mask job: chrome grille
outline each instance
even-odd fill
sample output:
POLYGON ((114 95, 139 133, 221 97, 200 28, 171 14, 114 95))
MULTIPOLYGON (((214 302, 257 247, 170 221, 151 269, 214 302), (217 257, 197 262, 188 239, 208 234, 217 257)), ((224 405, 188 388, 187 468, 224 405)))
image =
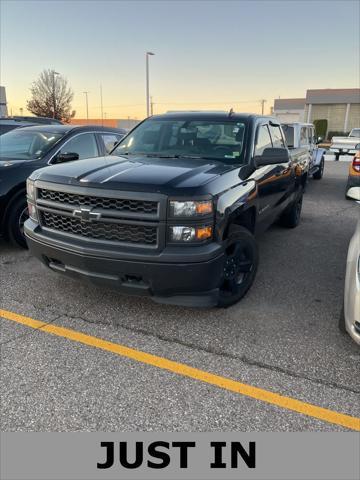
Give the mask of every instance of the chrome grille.
POLYGON ((45 227, 58 231, 95 239, 147 245, 157 245, 157 226, 137 225, 122 223, 107 223, 99 221, 91 222, 84 222, 76 218, 71 217, 51 212, 41 211, 41 224, 45 227))
POLYGON ((38 191, 38 197, 39 199, 71 205, 98 208, 109 210, 115 210, 119 212, 128 212, 150 214, 157 214, 158 210, 158 202, 154 201, 113 198, 90 196, 70 193, 39 188, 38 191))

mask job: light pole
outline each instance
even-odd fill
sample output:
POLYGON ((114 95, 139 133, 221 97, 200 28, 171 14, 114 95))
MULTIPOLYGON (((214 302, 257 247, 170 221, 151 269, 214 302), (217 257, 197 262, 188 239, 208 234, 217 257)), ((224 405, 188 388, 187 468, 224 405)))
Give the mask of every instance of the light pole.
POLYGON ((149 56, 151 56, 155 55, 154 53, 150 52, 146 52, 146 105, 147 117, 149 117, 150 113, 150 100, 149 81, 149 56))
POLYGON ((261 105, 262 115, 264 115, 264 106, 266 101, 267 100, 264 99, 260 100, 261 105))
POLYGON ((55 75, 59 75, 59 72, 52 70, 52 87, 53 105, 53 118, 55 118, 56 106, 56 86, 55 75))
POLYGON ((102 127, 104 122, 103 105, 103 99, 102 88, 102 84, 100 84, 100 95, 101 111, 101 115, 102 127))
POLYGON ((89 92, 87 91, 82 92, 85 94, 86 104, 86 112, 87 120, 89 120, 88 105, 88 94, 89 92))

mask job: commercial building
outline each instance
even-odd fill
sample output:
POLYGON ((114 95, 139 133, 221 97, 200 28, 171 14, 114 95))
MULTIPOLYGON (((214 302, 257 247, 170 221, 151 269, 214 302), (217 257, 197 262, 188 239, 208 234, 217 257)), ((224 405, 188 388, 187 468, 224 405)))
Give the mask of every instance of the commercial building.
POLYGON ((332 89, 308 90, 306 95, 305 118, 307 122, 312 122, 316 119, 327 119, 328 123, 328 131, 347 132, 356 127, 360 127, 360 88, 354 88, 352 89, 332 89))
POLYGON ((305 98, 290 98, 286 99, 274 99, 274 107, 272 113, 284 123, 289 122, 304 122, 305 104, 305 98))
POLYGON ((87 119, 72 118, 70 121, 70 124, 77 125, 101 125, 109 127, 118 128, 131 129, 138 124, 140 120, 128 118, 126 119, 87 119))
POLYGON ((348 132, 353 128, 360 127, 360 88, 352 88, 350 89, 313 89, 307 90, 305 98, 279 99, 274 100, 273 114, 279 118, 282 122, 306 122, 313 123, 314 120, 327 119, 327 132, 348 132))

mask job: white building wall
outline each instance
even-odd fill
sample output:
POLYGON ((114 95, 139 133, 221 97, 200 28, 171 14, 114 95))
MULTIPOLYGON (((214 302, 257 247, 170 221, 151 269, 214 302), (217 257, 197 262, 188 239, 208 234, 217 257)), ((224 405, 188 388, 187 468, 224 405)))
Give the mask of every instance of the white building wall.
POLYGON ((304 122, 304 109, 282 110, 275 110, 274 108, 273 115, 276 116, 281 122, 285 123, 296 122, 304 122))

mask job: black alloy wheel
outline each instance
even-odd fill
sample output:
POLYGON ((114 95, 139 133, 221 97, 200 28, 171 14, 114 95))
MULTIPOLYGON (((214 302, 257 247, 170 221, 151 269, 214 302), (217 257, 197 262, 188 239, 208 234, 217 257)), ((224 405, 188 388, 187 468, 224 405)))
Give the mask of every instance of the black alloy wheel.
POLYGON ((255 278, 258 264, 258 248, 254 237, 249 230, 241 226, 233 225, 230 230, 225 251, 225 257, 223 270, 223 274, 221 280, 218 307, 228 307, 239 301, 247 292, 253 283, 255 278))

